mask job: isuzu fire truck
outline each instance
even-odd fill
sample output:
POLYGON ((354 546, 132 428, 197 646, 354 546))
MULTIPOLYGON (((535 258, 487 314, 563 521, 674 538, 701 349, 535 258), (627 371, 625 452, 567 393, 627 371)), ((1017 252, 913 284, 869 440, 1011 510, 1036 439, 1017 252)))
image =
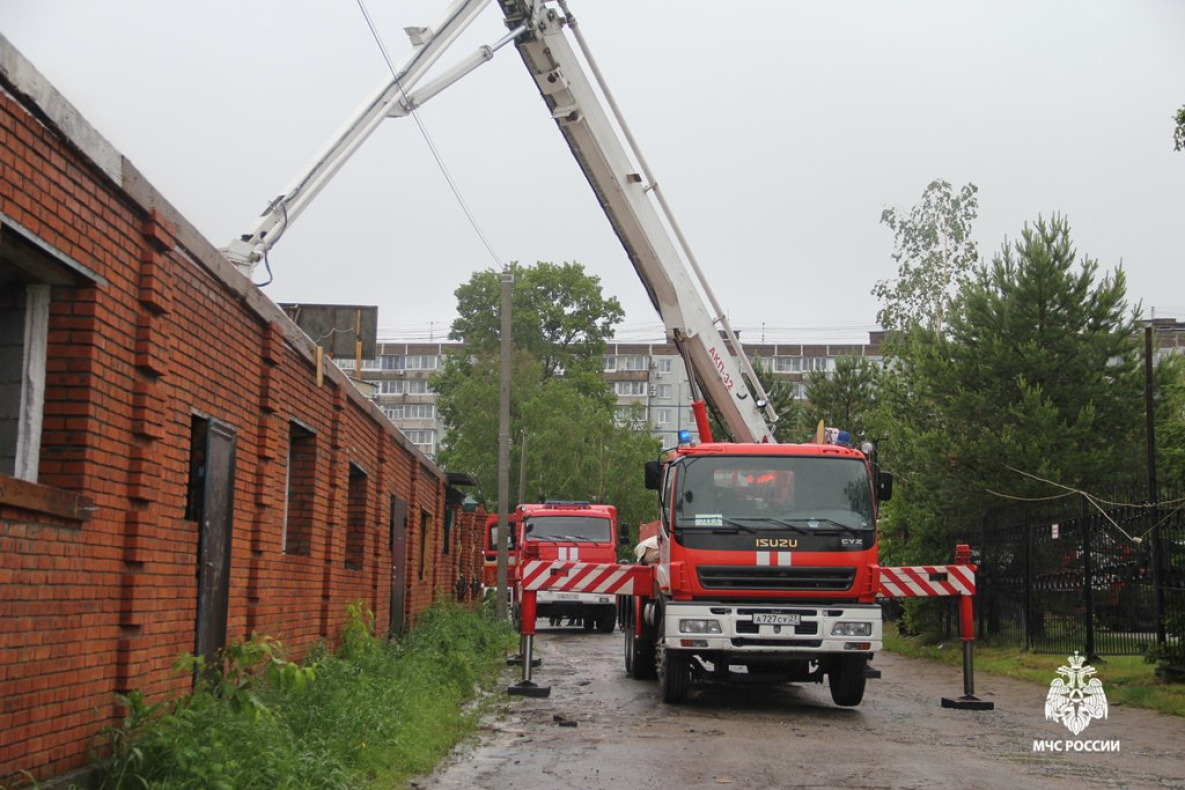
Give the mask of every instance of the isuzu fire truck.
MULTIPOLYGON (((870 657, 881 647, 882 619, 876 596, 962 595, 964 623, 969 623, 975 571, 963 556, 954 566, 877 567, 876 504, 891 495, 892 477, 876 469, 873 447, 850 448, 834 430, 808 444, 776 445, 771 426, 777 417, 612 96, 566 0, 496 0, 509 32, 419 88, 430 68, 491 0, 455 0, 435 26, 407 28, 414 52, 285 194, 275 198, 253 228, 225 248, 227 257, 249 275, 288 226, 385 117, 404 117, 512 43, 624 248, 689 373, 698 442, 688 431, 665 456, 646 465, 646 483, 658 490, 660 511, 651 565, 561 559, 562 542, 534 540, 518 547, 517 585, 522 612, 524 687, 530 686, 530 656, 538 598, 554 592, 621 595, 627 669, 635 678, 658 676, 664 701, 682 701, 693 679, 828 681, 836 703, 855 706, 862 700, 870 657), (710 407, 730 436, 728 442, 714 442, 707 414, 710 407)), ((970 626, 966 627, 965 662, 969 665, 970 626)))
POLYGON ((844 442, 799 444, 693 442, 686 435, 682 443, 646 468, 646 485, 659 491, 660 517, 656 534, 648 539, 657 547, 652 590, 622 598, 626 669, 633 678, 658 677, 665 702, 682 702, 693 679, 759 682, 821 681, 827 675, 833 701, 845 707, 861 703, 872 655, 882 647, 882 613, 877 601, 876 507, 891 494, 891 477, 874 473, 867 451, 854 450, 844 442))

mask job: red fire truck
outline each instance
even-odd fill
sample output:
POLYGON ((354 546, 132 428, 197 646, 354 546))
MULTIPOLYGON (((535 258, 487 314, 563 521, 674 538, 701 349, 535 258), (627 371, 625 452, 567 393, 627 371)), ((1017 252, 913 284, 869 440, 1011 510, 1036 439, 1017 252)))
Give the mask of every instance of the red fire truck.
MULTIPOLYGON (((487 519, 485 530, 485 543, 483 553, 483 594, 487 596, 493 593, 497 586, 498 532, 498 514, 492 514, 487 519)), ((520 517, 517 511, 508 514, 509 527, 508 532, 509 539, 507 561, 507 577, 512 583, 517 563, 517 527, 520 517)))
MULTIPOLYGON (((299 212, 383 118, 405 116, 512 43, 625 250, 684 365, 698 437, 682 431, 676 447, 646 466, 646 485, 658 490, 659 521, 647 565, 624 565, 614 562, 614 515, 590 504, 563 514, 556 505, 523 506, 518 527, 514 601, 522 613, 524 679, 519 692, 536 691, 529 676, 535 617, 576 611, 584 624, 612 630, 613 607, 589 611, 580 595, 594 595, 593 608, 606 596, 623 596, 627 669, 634 677, 658 676, 664 701, 681 702, 694 679, 829 681, 835 702, 853 706, 862 700, 870 657, 881 647, 882 619, 876 596, 961 595, 966 668, 970 662, 970 597, 975 579, 964 549, 955 565, 888 569, 877 565, 875 510, 891 491, 892 477, 877 469, 871 445, 854 449, 835 431, 806 444, 776 445, 772 427, 778 416, 691 250, 597 65, 567 0, 497 0, 507 34, 416 90, 443 51, 452 45, 490 0, 454 0, 437 26, 408 28, 415 51, 290 192, 275 200, 253 230, 228 246, 227 256, 249 274, 299 212), (562 521, 579 517, 605 528, 595 538, 562 521), (707 414, 709 406, 732 441, 714 441, 707 414)), ((761 288, 761 271, 736 272, 761 288)))
MULTIPOLYGON (((512 555, 509 564, 517 569, 526 561, 553 561, 608 564, 617 562, 617 546, 627 537, 620 535, 615 507, 580 501, 549 501, 541 504, 524 504, 517 507, 510 522, 515 525, 512 555)), ((569 624, 580 624, 586 629, 609 633, 614 630, 616 622, 616 597, 611 593, 547 591, 537 594, 536 615, 557 626, 567 620, 569 624)), ((517 602, 521 576, 515 573, 517 602)))
POLYGON ((638 678, 658 676, 665 702, 681 702, 692 679, 744 682, 828 681, 836 704, 855 705, 863 698, 869 660, 882 644, 882 613, 877 601, 876 507, 889 493, 889 477, 874 474, 868 454, 840 442, 799 444, 694 442, 687 440, 647 467, 647 486, 659 490, 660 518, 655 543, 653 588, 625 599, 626 671, 638 678))

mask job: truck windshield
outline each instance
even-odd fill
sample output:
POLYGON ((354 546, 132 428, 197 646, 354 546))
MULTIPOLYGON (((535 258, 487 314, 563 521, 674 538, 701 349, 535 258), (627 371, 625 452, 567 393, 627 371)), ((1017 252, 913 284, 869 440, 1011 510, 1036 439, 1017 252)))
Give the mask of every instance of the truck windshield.
POLYGON ((612 532, 610 519, 587 516, 556 516, 532 516, 527 519, 525 533, 528 540, 597 542, 602 543, 612 542, 612 532))
MULTIPOLYGON (((488 528, 488 537, 487 550, 495 553, 498 549, 498 540, 499 528, 496 521, 488 528)), ((515 547, 516 536, 514 526, 514 524, 510 524, 510 528, 508 531, 509 540, 508 545, 509 550, 513 551, 515 547)))
POLYGON ((687 459, 679 468, 674 501, 675 526, 687 528, 773 529, 812 532, 872 530, 875 525, 871 485, 866 466, 857 458, 753 456, 736 457, 703 457, 687 459))

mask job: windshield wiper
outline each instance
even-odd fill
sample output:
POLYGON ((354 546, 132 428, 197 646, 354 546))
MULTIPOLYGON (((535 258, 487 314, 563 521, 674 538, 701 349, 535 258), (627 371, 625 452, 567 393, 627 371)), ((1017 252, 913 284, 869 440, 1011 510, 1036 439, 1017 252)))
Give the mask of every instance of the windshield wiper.
MULTIPOLYGON (((827 518, 823 517, 806 517, 790 519, 791 521, 798 522, 804 522, 808 524, 824 524, 833 527, 851 534, 862 535, 870 531, 867 529, 862 529, 827 518)), ((818 533, 818 529, 810 528, 808 531, 818 533)))
MULTIPOLYGON (((735 517, 727 520, 734 524, 739 520, 754 522, 788 528, 803 534, 806 534, 811 531, 792 522, 797 521, 805 521, 805 519, 792 519, 788 520, 771 517, 735 517)), ((756 529, 748 528, 750 532, 756 533, 756 529)))

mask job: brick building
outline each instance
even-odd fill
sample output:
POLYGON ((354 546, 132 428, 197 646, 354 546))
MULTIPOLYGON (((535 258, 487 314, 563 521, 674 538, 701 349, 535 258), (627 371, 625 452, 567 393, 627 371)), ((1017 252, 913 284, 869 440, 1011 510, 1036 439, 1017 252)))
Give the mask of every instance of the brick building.
POLYGON ((205 655, 255 632, 280 638, 293 659, 318 642, 336 643, 350 602, 361 601, 374 612, 379 633, 399 632, 438 596, 474 598, 473 580, 479 578, 481 514, 462 507, 464 487, 476 481, 440 470, 334 365, 318 368, 314 345, 280 310, 230 264, 0 36, 0 786, 29 771, 39 782, 86 766, 88 748, 101 728, 119 722, 115 693, 142 690, 150 702, 178 696, 191 682, 170 668, 181 652, 205 655))

